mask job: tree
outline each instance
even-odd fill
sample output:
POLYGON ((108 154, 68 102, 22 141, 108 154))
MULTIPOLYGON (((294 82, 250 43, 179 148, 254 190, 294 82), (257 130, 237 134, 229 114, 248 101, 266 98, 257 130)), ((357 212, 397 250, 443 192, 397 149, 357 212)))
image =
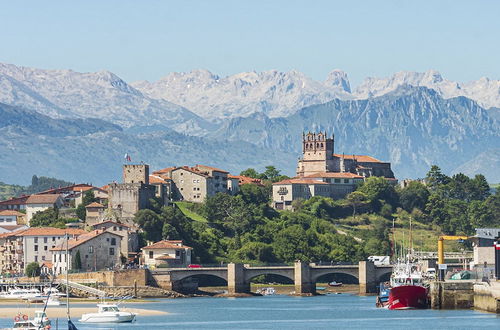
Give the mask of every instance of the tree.
POLYGON ((260 173, 259 178, 269 180, 273 182, 277 182, 278 178, 280 178, 280 170, 276 169, 274 166, 270 165, 265 167, 265 171, 261 174, 260 173))
POLYGON ((240 172, 240 175, 243 176, 254 178, 258 178, 259 174, 256 170, 252 168, 249 168, 245 170, 240 172))
POLYGON ((451 179, 442 173, 440 168, 436 165, 432 165, 430 170, 427 174, 425 180, 425 181, 427 185, 431 191, 435 191, 440 187, 443 185, 447 184, 449 181, 451 179))
POLYGON ((472 194, 471 199, 474 200, 486 200, 490 195, 490 187, 485 177, 481 174, 477 174, 471 181, 471 186, 472 194))
POLYGON ((49 226, 54 223, 58 221, 59 217, 58 209, 56 208, 49 208, 45 210, 37 212, 34 214, 30 222, 30 226, 35 227, 44 227, 49 226))
POLYGON ((429 191, 426 186, 421 183, 417 181, 411 181, 405 188, 401 189, 399 200, 402 208, 409 212, 411 212, 415 207, 423 211, 430 195, 429 191))
POLYGON ((479 228, 490 227, 490 228, 494 226, 494 217, 486 202, 478 200, 474 200, 469 203, 467 210, 467 214, 469 219, 469 222, 473 228, 479 228))
POLYGON ((79 204, 75 211, 75 212, 77 216, 80 220, 85 221, 86 217, 86 208, 84 204, 82 203, 80 204, 79 204))
POLYGON ((352 207, 353 211, 352 216, 355 217, 356 215, 357 208, 361 206, 366 204, 368 201, 368 195, 365 193, 361 191, 354 191, 347 196, 346 200, 348 204, 352 207))
POLYGON ((26 275, 29 277, 33 277, 40 276, 40 267, 38 263, 36 262, 32 262, 28 264, 26 268, 26 275))
POLYGON ((385 201, 393 206, 397 206, 398 202, 398 196, 395 190, 393 185, 388 182, 385 178, 381 177, 370 177, 356 190, 366 194, 372 205, 375 211, 378 211, 382 205, 381 200, 385 201))
POLYGON ((305 230, 300 225, 296 224, 286 228, 277 233, 275 241, 273 243, 273 249, 279 260, 286 262, 292 262, 298 259, 304 261, 309 261, 310 257, 310 246, 305 238, 306 234, 305 230))
POLYGON ((270 195, 266 188, 255 184, 244 184, 240 186, 240 194, 245 202, 245 203, 250 204, 250 203, 258 205, 265 204, 269 203, 270 199, 270 195))
POLYGON ((80 250, 77 250, 77 251, 74 258, 72 262, 72 269, 77 270, 81 270, 82 268, 82 263, 81 259, 80 250))
POLYGON ((147 240, 155 242, 161 240, 162 237, 163 223, 160 219, 158 214, 151 210, 145 209, 143 210, 139 210, 136 214, 134 220, 138 225, 145 233, 145 237, 147 240))

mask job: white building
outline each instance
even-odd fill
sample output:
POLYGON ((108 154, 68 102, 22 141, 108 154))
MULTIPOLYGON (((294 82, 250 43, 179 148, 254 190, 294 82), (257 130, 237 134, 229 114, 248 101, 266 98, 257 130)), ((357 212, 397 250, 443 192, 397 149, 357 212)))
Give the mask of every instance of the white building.
POLYGON ((80 258, 81 270, 94 271, 106 269, 111 269, 121 265, 120 258, 120 252, 121 236, 110 232, 99 230, 94 231, 84 234, 69 240, 68 242, 64 241, 54 248, 51 249, 52 257, 52 269, 54 275, 62 274, 69 270, 73 269, 74 263, 79 252, 80 258), (66 244, 68 247, 68 258, 66 258, 66 244))
POLYGON ((16 210, 0 210, 0 226, 7 225, 21 225, 26 223, 25 218, 26 220, 26 214, 20 212, 16 210))
POLYGON ((187 267, 191 262, 191 252, 192 248, 184 245, 182 240, 163 240, 142 248, 144 264, 151 268, 155 268, 160 266, 173 267, 187 267))
POLYGON ((37 195, 31 195, 26 201, 26 220, 28 225, 30 225, 30 222, 34 214, 51 208, 60 208, 64 203, 62 195, 58 194, 39 194, 37 195))

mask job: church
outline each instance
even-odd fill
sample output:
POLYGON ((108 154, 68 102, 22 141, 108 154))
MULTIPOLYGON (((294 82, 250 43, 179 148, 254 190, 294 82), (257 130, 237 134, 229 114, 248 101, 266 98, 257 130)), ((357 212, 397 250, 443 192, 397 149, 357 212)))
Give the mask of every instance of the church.
POLYGON ((292 201, 298 199, 308 199, 314 196, 322 196, 337 199, 343 198, 351 192, 355 190, 356 186, 366 178, 372 176, 384 177, 392 183, 397 184, 390 162, 383 162, 373 157, 365 155, 334 154, 334 135, 329 138, 326 132, 312 133, 302 134, 302 157, 298 162, 296 177, 278 182, 273 184, 273 207, 277 209, 292 209, 292 201))

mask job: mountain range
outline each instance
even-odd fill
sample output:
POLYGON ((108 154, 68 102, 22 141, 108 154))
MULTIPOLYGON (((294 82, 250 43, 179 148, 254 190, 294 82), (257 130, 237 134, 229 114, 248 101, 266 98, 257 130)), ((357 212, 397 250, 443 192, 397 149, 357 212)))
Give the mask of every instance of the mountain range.
POLYGON ((235 173, 249 167, 260 168, 272 164, 293 176, 297 158, 301 152, 301 133, 305 130, 324 130, 335 135, 336 153, 368 154, 385 161, 391 161, 397 178, 422 177, 432 164, 438 164, 446 173, 463 172, 469 175, 484 173, 491 182, 500 182, 500 134, 498 117, 500 106, 500 82, 483 78, 466 84, 445 80, 436 70, 423 73, 401 72, 387 78, 368 78, 352 91, 346 72, 333 70, 324 81, 316 81, 297 71, 283 72, 274 71, 242 73, 226 77, 220 77, 204 69, 185 73, 172 73, 155 82, 144 81, 128 83, 111 72, 80 73, 69 70, 45 70, 0 63, 0 181, 25 184, 33 174, 54 176, 73 181, 104 183, 117 179, 124 152, 130 153, 136 161, 145 161, 154 168, 203 163, 227 169, 235 173))

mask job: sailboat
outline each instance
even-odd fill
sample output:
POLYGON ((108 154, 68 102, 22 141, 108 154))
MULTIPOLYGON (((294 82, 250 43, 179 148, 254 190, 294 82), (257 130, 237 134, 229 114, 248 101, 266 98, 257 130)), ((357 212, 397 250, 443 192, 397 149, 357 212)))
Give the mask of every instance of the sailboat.
POLYGON ((66 283, 66 305, 68 325, 68 330, 78 330, 77 328, 71 320, 70 314, 69 293, 69 280, 68 276, 69 270, 69 251, 68 246, 69 236, 70 235, 66 234, 66 283))

